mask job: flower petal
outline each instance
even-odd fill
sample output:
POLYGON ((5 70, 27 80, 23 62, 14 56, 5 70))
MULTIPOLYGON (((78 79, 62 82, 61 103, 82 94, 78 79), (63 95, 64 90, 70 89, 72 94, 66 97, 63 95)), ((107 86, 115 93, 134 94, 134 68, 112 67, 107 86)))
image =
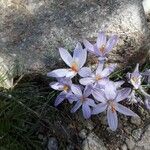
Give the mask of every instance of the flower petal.
POLYGON ((80 97, 82 96, 82 91, 80 86, 78 85, 74 85, 74 83, 71 87, 72 92, 77 96, 80 97))
POLYGON ((124 88, 120 90, 118 90, 116 99, 114 100, 117 102, 119 102, 127 98, 128 98, 129 94, 131 93, 131 89, 129 88, 124 88))
POLYGON ((142 77, 139 71, 139 64, 137 64, 135 69, 133 73, 131 73, 131 76, 130 81, 136 90, 137 89, 138 89, 141 84, 141 79, 142 77))
POLYGON ((102 78, 102 79, 98 81, 98 83, 102 88, 102 86, 105 87, 109 81, 109 79, 107 78, 102 78))
POLYGON ((78 73, 81 77, 87 77, 91 75, 92 73, 91 68, 87 67, 84 67, 80 69, 78 73))
POLYGON ((56 98, 54 105, 56 107, 61 103, 63 102, 66 96, 66 93, 65 92, 61 92, 56 98))
POLYGON ((98 49, 102 47, 104 45, 105 47, 106 43, 106 37, 104 32, 100 32, 98 35, 97 42, 96 41, 97 47, 98 49))
POLYGON ((61 84, 71 86, 72 85, 72 81, 71 78, 67 78, 65 77, 63 78, 57 78, 58 82, 61 84))
POLYGON ((79 43, 77 43, 76 47, 73 54, 73 60, 78 64, 79 68, 80 68, 85 64, 87 56, 87 52, 86 49, 83 49, 81 44, 79 43))
POLYGON ((105 103, 98 103, 100 104, 96 105, 97 106, 93 108, 92 113, 93 114, 98 114, 106 110, 107 106, 107 104, 105 103))
POLYGON ((95 107, 96 105, 94 100, 90 98, 86 98, 85 103, 90 106, 95 107))
POLYGON ((115 84, 115 85, 117 89, 120 88, 122 84, 124 84, 125 81, 118 81, 113 83, 115 84))
POLYGON ((116 109, 117 111, 125 115, 130 116, 138 116, 138 115, 126 107, 118 103, 117 102, 116 109))
POLYGON ((107 99, 108 100, 114 100, 116 96, 117 92, 116 93, 116 88, 113 82, 109 81, 111 82, 107 82, 107 86, 106 84, 104 92, 107 99))
POLYGON ((95 99, 100 102, 105 103, 106 101, 105 95, 103 90, 100 90, 96 89, 92 91, 92 94, 95 99))
POLYGON ((102 78, 103 77, 106 77, 110 75, 115 69, 116 68, 116 64, 112 64, 110 65, 104 69, 101 73, 102 78))
POLYGON ((58 69, 54 70, 48 73, 47 74, 48 77, 57 77, 57 78, 61 77, 65 77, 66 75, 69 71, 68 69, 58 69))
POLYGON ((84 41, 83 39, 83 43, 85 47, 89 52, 94 53, 94 47, 89 41, 85 39, 84 41))
POLYGON ((113 48, 114 47, 117 45, 118 37, 117 35, 112 35, 114 36, 111 36, 107 42, 106 47, 106 53, 110 52, 113 48))
POLYGON ((49 84, 52 89, 62 91, 64 87, 64 85, 58 82, 52 82, 49 84))
POLYGON ((78 100, 76 104, 75 104, 71 110, 71 113, 75 113, 81 106, 82 104, 80 100, 79 101, 78 100))
POLYGON ((139 64, 137 64, 135 68, 134 72, 139 73, 139 64))
POLYGON ((69 93, 68 94, 67 92, 66 97, 70 103, 74 103, 72 102, 77 101, 80 99, 78 97, 71 92, 69 93))
POLYGON ((66 64, 67 64, 70 68, 73 61, 73 59, 69 52, 65 49, 63 48, 59 48, 59 52, 61 57, 66 64))
POLYGON ((104 65, 104 63, 99 63, 96 70, 96 75, 99 74, 100 75, 103 69, 104 65))
POLYGON ((93 84, 95 81, 92 77, 87 77, 83 78, 79 80, 80 84, 85 85, 93 84))
POLYGON ((91 108, 88 106, 90 105, 88 105, 84 103, 83 102, 82 109, 84 118, 87 119, 91 117, 91 108))
POLYGON ((113 111, 113 113, 110 107, 107 109, 107 118, 109 126, 112 131, 115 131, 117 129, 118 123, 118 119, 116 111, 113 111))
POLYGON ((70 78, 74 78, 72 77, 76 76, 77 72, 74 71, 70 69, 68 69, 68 72, 67 72, 65 77, 70 78))
POLYGON ((90 85, 86 85, 86 87, 84 89, 83 95, 84 97, 88 97, 91 93, 93 87, 90 85))

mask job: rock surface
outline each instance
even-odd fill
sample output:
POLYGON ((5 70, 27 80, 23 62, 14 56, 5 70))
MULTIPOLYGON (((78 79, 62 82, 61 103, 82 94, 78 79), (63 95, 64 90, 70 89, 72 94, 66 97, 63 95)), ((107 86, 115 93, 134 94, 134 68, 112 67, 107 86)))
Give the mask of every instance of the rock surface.
POLYGON ((145 150, 149 150, 150 146, 150 141, 149 143, 150 139, 150 125, 148 125, 145 129, 145 131, 144 131, 140 129, 134 130, 132 134, 132 136, 130 136, 127 140, 126 138, 126 143, 128 147, 129 150, 141 150, 141 149, 145 150))
POLYGON ((105 146, 104 145, 103 141, 97 137, 94 133, 90 133, 87 138, 83 141, 82 148, 84 150, 107 150, 105 146))
POLYGON ((126 0, 78 0, 74 1, 66 0, 4 0, 0 0, 0 12, 1 16, 0 25, 0 55, 4 60, 5 65, 9 68, 13 65, 16 67, 15 73, 31 72, 35 71, 40 73, 44 73, 53 68, 57 68, 61 61, 59 58, 58 49, 60 46, 72 50, 77 42, 78 41, 82 42, 84 38, 94 42, 98 32, 106 26, 106 31, 108 35, 113 34, 117 34, 119 37, 118 47, 111 53, 109 60, 119 63, 126 63, 130 60, 134 61, 141 60, 149 49, 148 42, 149 31, 147 27, 144 11, 141 0, 131 0, 127 2, 126 0))
POLYGON ((148 150, 150 149, 150 124, 145 131, 144 134, 140 135, 142 136, 140 140, 136 143, 136 147, 139 149, 148 150))

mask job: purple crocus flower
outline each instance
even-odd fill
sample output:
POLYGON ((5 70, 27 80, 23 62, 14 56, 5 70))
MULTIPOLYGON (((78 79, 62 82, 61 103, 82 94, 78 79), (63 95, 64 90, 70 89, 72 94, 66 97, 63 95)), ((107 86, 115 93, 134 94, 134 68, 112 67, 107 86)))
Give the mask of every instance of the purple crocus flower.
POLYGON ((77 43, 76 47, 73 54, 73 58, 68 51, 63 48, 60 48, 59 51, 60 55, 63 60, 70 68, 66 69, 57 69, 52 71, 47 74, 48 76, 53 77, 68 77, 72 78, 73 77, 78 73, 79 73, 80 69, 82 68, 86 61, 87 55, 87 51, 84 49, 82 47, 80 43, 77 43))
POLYGON ((105 59, 106 55, 112 50, 114 46, 116 46, 118 38, 116 35, 111 36, 107 42, 107 40, 106 36, 104 32, 100 32, 98 35, 96 43, 94 45, 89 42, 90 41, 84 40, 83 42, 86 49, 90 52, 94 54, 99 57, 100 57, 100 61, 101 60, 105 59))
POLYGON ((82 105, 82 110, 84 118, 87 119, 91 117, 91 107, 94 107, 96 105, 93 99, 89 98, 88 98, 91 93, 91 89, 90 86, 86 86, 83 91, 82 88, 84 87, 80 86, 72 86, 71 89, 74 94, 70 94, 72 95, 68 96, 68 99, 75 101, 76 101, 76 103, 72 109, 71 110, 72 113, 76 112, 82 105))
MULTIPOLYGON (((71 94, 71 86, 73 85, 71 79, 69 78, 57 78, 58 82, 54 82, 50 83, 50 87, 54 89, 55 90, 61 91, 61 92, 57 97, 55 101, 54 105, 57 106, 64 101, 67 97, 67 96, 71 94)), ((70 101, 69 101, 70 103, 72 102, 70 101)))
POLYGON ((141 79, 142 77, 139 71, 139 64, 137 64, 135 70, 134 69, 133 73, 128 73, 127 75, 130 81, 129 82, 133 85, 135 89, 138 89, 140 87, 141 83, 141 79))
POLYGON ((114 70, 116 68, 116 64, 115 66, 114 64, 107 67, 103 69, 104 65, 103 63, 99 63, 99 64, 95 72, 93 73, 90 68, 84 67, 81 69, 81 71, 80 75, 84 77, 85 78, 80 79, 79 82, 83 85, 87 85, 91 84, 95 86, 96 84, 105 85, 108 81, 109 80, 108 77, 114 70), (84 76, 87 75, 87 77, 84 76))
POLYGON ((98 114, 106 110, 107 110, 107 118, 109 126, 112 131, 115 131, 117 129, 118 123, 117 111, 128 116, 137 116, 134 112, 120 104, 119 102, 127 98, 131 91, 131 89, 129 88, 125 88, 118 90, 116 88, 113 82, 109 82, 105 87, 105 89, 103 90, 97 90, 93 95, 95 99, 102 103, 97 104, 97 106, 95 106, 92 112, 92 114, 98 114))

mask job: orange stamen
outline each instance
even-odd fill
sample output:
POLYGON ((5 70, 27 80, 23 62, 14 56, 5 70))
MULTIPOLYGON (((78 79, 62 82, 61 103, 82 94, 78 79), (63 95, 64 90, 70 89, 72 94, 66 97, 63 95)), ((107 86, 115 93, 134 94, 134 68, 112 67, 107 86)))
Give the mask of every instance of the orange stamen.
POLYGON ((102 79, 100 75, 97 75, 95 79, 97 80, 95 81, 98 81, 102 79))
POLYGON ((75 72, 78 72, 78 65, 74 62, 73 64, 72 62, 71 70, 75 72))
POLYGON ((115 106, 112 100, 109 100, 108 102, 111 108, 112 113, 116 112, 115 106))
POLYGON ((99 48, 100 52, 104 53, 105 49, 105 45, 103 45, 99 48))
POLYGON ((114 113, 116 110, 114 106, 112 104, 111 109, 111 111, 114 113))

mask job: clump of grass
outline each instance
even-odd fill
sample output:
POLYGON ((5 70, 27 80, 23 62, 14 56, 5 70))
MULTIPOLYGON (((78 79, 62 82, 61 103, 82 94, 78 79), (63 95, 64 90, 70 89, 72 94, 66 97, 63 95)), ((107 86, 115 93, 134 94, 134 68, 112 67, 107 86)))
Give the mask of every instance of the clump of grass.
MULTIPOLYGON (((2 90, 1 98, 0 103, 0 149, 12 149, 10 150, 17 149, 21 150, 24 149, 42 149, 42 142, 37 138, 38 130, 43 121, 47 117, 49 118, 51 116, 45 116, 45 115, 49 109, 48 106, 52 105, 53 99, 55 95, 54 91, 50 91, 48 85, 45 84, 41 79, 36 77, 36 80, 28 77, 21 80, 21 81, 17 86, 12 89, 6 90, 2 90)), ((52 110, 51 111, 57 111, 51 106, 52 110)), ((52 113, 53 116, 53 112, 52 113)))

